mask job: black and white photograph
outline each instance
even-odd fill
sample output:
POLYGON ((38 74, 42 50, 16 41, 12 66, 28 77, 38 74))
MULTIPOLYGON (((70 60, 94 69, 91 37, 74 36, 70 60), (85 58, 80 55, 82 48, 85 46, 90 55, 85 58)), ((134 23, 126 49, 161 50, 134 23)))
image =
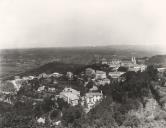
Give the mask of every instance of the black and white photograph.
POLYGON ((166 0, 0 0, 0 128, 166 128, 166 0))

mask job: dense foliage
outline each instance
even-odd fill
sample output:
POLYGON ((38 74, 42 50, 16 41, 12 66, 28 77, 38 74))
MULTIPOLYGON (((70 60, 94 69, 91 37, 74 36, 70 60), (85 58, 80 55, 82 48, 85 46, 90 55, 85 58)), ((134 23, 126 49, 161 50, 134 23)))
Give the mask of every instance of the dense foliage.
MULTIPOLYGON (((145 72, 127 72, 124 77, 126 78, 126 82, 116 82, 99 87, 99 91, 103 90, 102 91, 104 95, 104 100, 95 107, 87 114, 83 110, 80 104, 74 107, 69 105, 61 99, 57 99, 57 101, 52 101, 52 97, 48 95, 44 96, 44 102, 33 104, 30 99, 25 102, 21 102, 19 99, 14 105, 12 111, 5 113, 2 117, 2 121, 0 125, 6 128, 34 128, 38 128, 43 127, 48 128, 51 126, 47 120, 45 125, 40 125, 35 123, 36 118, 44 115, 48 116, 50 112, 54 110, 58 110, 63 113, 62 120, 62 127, 77 128, 99 128, 103 127, 108 128, 112 128, 120 126, 126 126, 137 127, 141 121, 135 116, 127 114, 131 110, 138 110, 141 104, 145 105, 145 97, 152 97, 151 90, 151 81, 157 80, 157 71, 153 66, 149 66, 145 72)), ((32 83, 33 87, 38 86, 38 82, 34 80, 32 83)), ((92 83, 89 83, 87 86, 88 89, 92 87, 92 83)), ((26 90, 23 90, 23 93, 17 94, 21 96, 24 93, 26 93, 26 90)), ((27 90, 31 90, 31 88, 27 88, 27 90)), ((82 88, 82 91, 87 91, 82 88)))

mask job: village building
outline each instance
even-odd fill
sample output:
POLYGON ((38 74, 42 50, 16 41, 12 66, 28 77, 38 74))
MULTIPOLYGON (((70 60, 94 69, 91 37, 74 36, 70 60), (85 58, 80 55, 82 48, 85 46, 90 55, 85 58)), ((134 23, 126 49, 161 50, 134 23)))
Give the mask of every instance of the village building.
POLYGON ((125 72, 121 72, 117 71, 115 72, 109 72, 109 74, 108 74, 111 78, 116 79, 123 75, 125 72))
POLYGON ((121 61, 117 59, 114 59, 108 63, 109 67, 116 71, 120 66, 121 65, 121 61))
POLYGON ((73 77, 73 73, 71 72, 67 72, 66 75, 68 79, 72 79, 73 77))
POLYGON ((98 87, 93 85, 93 87, 89 89, 90 92, 94 92, 98 91, 98 87))
POLYGON ((36 77, 34 76, 24 76, 23 75, 22 80, 32 80, 36 77))
POLYGON ((60 99, 61 98, 69 104, 71 104, 73 106, 78 105, 79 100, 80 96, 80 92, 74 89, 70 88, 65 88, 59 95, 60 99))
POLYGON ((87 107, 87 112, 91 109, 98 103, 102 100, 103 96, 103 94, 98 92, 88 92, 90 93, 86 93, 85 96, 82 97, 82 102, 80 103, 84 106, 85 106, 86 109, 87 107))
POLYGON ((37 91, 40 92, 44 91, 45 90, 45 86, 40 86, 42 87, 39 87, 37 91))
POLYGON ((129 67, 128 71, 132 71, 136 72, 141 71, 141 72, 145 71, 147 66, 142 64, 140 65, 136 64, 136 65, 129 67))
POLYGON ((102 58, 100 62, 102 64, 108 64, 108 62, 106 58, 102 58))
POLYGON ((58 78, 62 76, 63 75, 57 72, 55 72, 49 75, 51 77, 52 76, 58 78))
POLYGON ((53 87, 49 87, 48 90, 50 92, 55 92, 56 89, 53 87))
POLYGON ((97 70, 96 73, 95 79, 103 79, 107 78, 106 73, 107 72, 97 70))
POLYGON ((166 67, 160 67, 162 68, 157 68, 157 71, 161 73, 165 72, 166 71, 166 67))
POLYGON ((104 79, 99 79, 95 81, 95 85, 99 87, 101 84, 103 86, 107 84, 110 84, 110 79, 106 78, 104 79))
POLYGON ((37 123, 41 124, 45 124, 46 120, 47 119, 41 117, 37 119, 37 123))
POLYGON ((133 58, 132 56, 131 61, 130 60, 126 60, 122 61, 121 66, 123 67, 127 67, 128 69, 128 71, 132 71, 136 72, 141 71, 142 72, 146 70, 147 66, 144 64, 137 64, 136 58, 134 56, 133 58))
POLYGON ((50 76, 45 73, 41 73, 40 75, 39 73, 38 79, 42 78, 46 78, 50 76))
POLYGON ((23 80, 29 80, 29 77, 27 76, 22 77, 23 80))

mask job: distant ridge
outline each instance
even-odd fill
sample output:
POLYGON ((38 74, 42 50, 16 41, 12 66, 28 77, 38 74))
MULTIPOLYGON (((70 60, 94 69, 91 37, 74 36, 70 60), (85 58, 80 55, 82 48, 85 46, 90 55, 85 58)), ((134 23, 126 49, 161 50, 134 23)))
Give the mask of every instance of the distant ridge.
POLYGON ((151 57, 150 57, 147 62, 149 64, 162 65, 166 66, 166 55, 156 55, 151 57))

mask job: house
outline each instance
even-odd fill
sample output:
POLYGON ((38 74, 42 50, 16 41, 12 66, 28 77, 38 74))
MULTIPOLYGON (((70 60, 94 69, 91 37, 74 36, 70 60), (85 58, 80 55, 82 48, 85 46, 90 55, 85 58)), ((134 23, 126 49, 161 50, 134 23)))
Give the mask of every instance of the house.
POLYGON ((63 75, 57 72, 55 72, 51 74, 50 77, 52 76, 58 78, 62 76, 63 75))
POLYGON ((40 118, 37 119, 37 122, 40 124, 45 124, 45 118, 40 117, 40 118))
POLYGON ((141 72, 145 71, 146 67, 145 65, 134 65, 136 66, 129 67, 128 71, 132 71, 136 72, 141 71, 141 72))
POLYGON ((95 85, 98 86, 102 85, 103 86, 107 84, 110 84, 110 79, 106 78, 104 79, 99 79, 95 81, 95 85))
POLYGON ((24 80, 29 80, 29 77, 25 76, 21 78, 24 80))
POLYGON ((98 91, 98 87, 96 86, 94 86, 88 90, 91 92, 93 92, 98 91))
POLYGON ((82 103, 81 104, 87 108, 89 110, 93 108, 96 104, 97 103, 101 101, 103 97, 103 94, 98 92, 88 92, 90 93, 86 93, 85 96, 82 97, 82 103))
POLYGON ((79 100, 80 96, 80 92, 74 89, 70 88, 66 88, 60 93, 59 97, 61 98, 69 104, 71 104, 73 106, 78 105, 79 100))
POLYGON ((67 72, 66 76, 67 76, 68 79, 72 79, 73 77, 73 73, 71 72, 67 72))
POLYGON ((41 73, 40 75, 39 73, 38 79, 42 78, 46 78, 50 76, 45 73, 41 73))
POLYGON ((55 92, 55 88, 51 87, 49 87, 48 90, 50 92, 55 92))
POLYGON ((108 63, 109 67, 117 70, 120 66, 121 62, 121 61, 117 59, 114 59, 108 63))
POLYGON ((108 74, 111 78, 116 79, 118 78, 126 72, 121 72, 117 71, 115 72, 109 72, 109 74, 108 74))
POLYGON ((107 78, 106 73, 107 72, 97 70, 96 73, 95 79, 103 79, 107 78))
POLYGON ((108 64, 107 59, 103 58, 102 58, 100 63, 103 64, 108 64))
POLYGON ((61 124, 61 121, 60 120, 55 122, 54 121, 53 126, 57 126, 61 124))
POLYGON ((26 80, 20 79, 14 79, 16 80, 11 80, 7 82, 11 82, 15 87, 18 92, 20 88, 25 81, 26 83, 26 80))
POLYGON ((42 87, 39 87, 37 91, 40 92, 45 90, 45 86, 40 86, 42 87))
POLYGON ((35 77, 36 76, 29 76, 29 80, 33 80, 35 77))
POLYGON ((23 76, 22 79, 25 80, 32 80, 36 77, 34 76, 23 76))
POLYGON ((68 89, 66 86, 66 89, 65 87, 63 91, 66 92, 70 92, 76 95, 80 96, 80 91, 78 91, 74 89, 69 87, 68 89))
POLYGON ((162 73, 166 71, 166 68, 164 67, 160 67, 162 68, 157 68, 157 71, 161 73, 162 73))

